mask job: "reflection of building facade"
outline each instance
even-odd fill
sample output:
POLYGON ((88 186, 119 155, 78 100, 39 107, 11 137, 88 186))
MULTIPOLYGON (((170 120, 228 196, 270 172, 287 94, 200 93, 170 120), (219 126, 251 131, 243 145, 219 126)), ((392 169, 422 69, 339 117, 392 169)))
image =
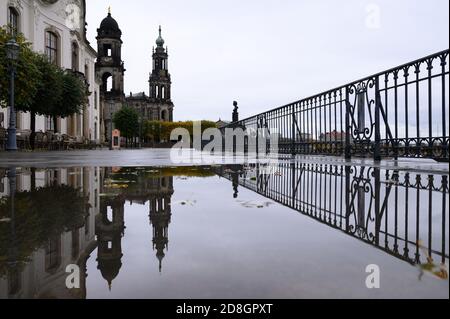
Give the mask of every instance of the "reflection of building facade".
MULTIPOLYGON (((125 206, 127 202, 143 205, 149 204, 149 217, 152 228, 153 244, 160 271, 168 244, 168 229, 171 219, 171 198, 173 194, 173 177, 169 176, 147 178, 142 174, 137 175, 136 188, 124 189, 109 188, 104 182, 107 178, 115 176, 110 169, 88 168, 76 168, 72 169, 42 170, 17 170, 15 194, 28 191, 53 185, 70 186, 70 189, 79 190, 80 196, 86 199, 83 214, 83 219, 62 232, 47 239, 46 243, 31 253, 23 264, 11 267, 6 276, 0 278, 0 299, 9 298, 86 298, 86 262, 97 247, 97 268, 111 290, 113 282, 119 275, 122 265, 122 241, 125 231, 125 206), (81 273, 81 289, 70 290, 66 288, 66 267, 73 264, 79 265, 81 273), (109 196, 100 196, 105 193, 109 196)), ((10 180, 7 176, 7 170, 0 170, 0 199, 9 198, 12 193, 10 187, 10 180)), ((8 250, 8 256, 0 256, 0 270, 3 262, 10 259, 8 250)))
MULTIPOLYGON (((29 191, 35 188, 45 187, 51 185, 68 185, 75 189, 80 189, 82 196, 86 197, 88 204, 85 208, 84 222, 74 226, 60 234, 52 236, 43 247, 39 248, 28 257, 30 261, 19 271, 17 267, 11 269, 6 277, 0 279, 0 298, 84 298, 86 294, 83 279, 81 289, 70 291, 66 288, 66 266, 70 264, 78 264, 81 269, 81 278, 85 277, 85 260, 96 247, 95 234, 95 217, 98 213, 99 207, 99 189, 101 177, 99 169, 81 168, 79 169, 39 170, 35 172, 28 170, 19 170, 16 178, 16 192, 29 191)), ((0 197, 10 196, 11 192, 7 178, 0 176, 1 180, 0 185, 0 197)))
MULTIPOLYGON (((79 140, 85 139, 96 141, 100 139, 99 130, 100 114, 97 106, 99 99, 98 93, 99 89, 95 79, 94 65, 96 57, 96 52, 90 45, 86 38, 86 11, 85 0, 66 0, 52 1, 44 0, 40 1, 34 0, 0 0, 0 26, 8 25, 16 32, 23 33, 27 40, 31 42, 33 50, 47 55, 50 61, 63 69, 69 69, 83 75, 89 85, 89 91, 93 94, 89 95, 89 104, 80 114, 74 115, 66 119, 57 119, 57 127, 54 127, 53 119, 42 116, 36 116, 36 131, 49 132, 57 132, 75 137, 79 140)), ((25 137, 30 135, 31 117, 29 113, 17 112, 17 121, 18 135, 25 137)), ((7 108, 0 108, 1 130, 7 127, 9 115, 7 108)))

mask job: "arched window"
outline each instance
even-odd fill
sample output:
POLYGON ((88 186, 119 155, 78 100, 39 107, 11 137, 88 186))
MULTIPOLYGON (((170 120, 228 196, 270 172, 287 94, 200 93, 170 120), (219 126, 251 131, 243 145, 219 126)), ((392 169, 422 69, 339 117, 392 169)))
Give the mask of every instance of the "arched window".
POLYGON ((46 31, 45 48, 45 52, 47 57, 50 62, 56 65, 58 64, 58 38, 56 34, 50 31, 46 31))
POLYGON ((165 88, 163 85, 161 88, 161 98, 164 99, 165 97, 165 88))
POLYGON ((105 73, 102 78, 103 82, 102 83, 102 89, 106 92, 111 92, 113 88, 113 78, 111 74, 109 73, 105 73))
POLYGON ((72 70, 75 71, 79 71, 79 48, 77 43, 75 42, 73 42, 72 45, 72 70))
POLYGON ((9 7, 8 12, 8 25, 11 35, 16 36, 19 31, 19 14, 17 10, 13 7, 9 7))

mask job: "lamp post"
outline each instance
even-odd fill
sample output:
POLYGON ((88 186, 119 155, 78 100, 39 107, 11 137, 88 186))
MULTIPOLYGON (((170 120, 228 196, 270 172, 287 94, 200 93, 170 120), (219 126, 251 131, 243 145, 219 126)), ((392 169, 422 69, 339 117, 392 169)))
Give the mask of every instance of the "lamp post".
POLYGON ((142 129, 144 117, 144 108, 141 104, 141 112, 140 116, 141 115, 139 123, 139 149, 143 148, 142 147, 142 129))
POLYGON ((15 64, 19 57, 20 47, 14 39, 10 39, 6 44, 7 58, 9 62, 10 80, 10 94, 9 98, 10 100, 10 112, 9 125, 8 129, 7 151, 17 151, 16 121, 15 100, 14 102, 15 94, 15 82, 15 77, 16 69, 15 64))
POLYGON ((109 138, 110 150, 113 150, 113 103, 111 102, 108 104, 110 105, 109 109, 110 113, 110 127, 109 138))

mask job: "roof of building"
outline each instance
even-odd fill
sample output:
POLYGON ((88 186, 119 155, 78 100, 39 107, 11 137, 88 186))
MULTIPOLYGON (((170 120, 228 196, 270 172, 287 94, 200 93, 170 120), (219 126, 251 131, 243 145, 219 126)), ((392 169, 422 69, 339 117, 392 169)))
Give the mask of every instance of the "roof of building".
POLYGON ((100 37, 109 37, 120 38, 122 34, 122 33, 116 20, 112 17, 111 12, 108 12, 108 13, 107 17, 103 19, 100 25, 100 28, 97 30, 100 37))

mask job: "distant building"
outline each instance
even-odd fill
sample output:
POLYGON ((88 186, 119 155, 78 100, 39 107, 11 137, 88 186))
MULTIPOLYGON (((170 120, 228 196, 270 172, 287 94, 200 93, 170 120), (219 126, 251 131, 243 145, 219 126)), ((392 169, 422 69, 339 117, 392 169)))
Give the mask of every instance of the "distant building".
POLYGON ((299 133, 301 134, 297 134, 297 140, 301 142, 311 142, 313 139, 311 134, 309 133, 299 133))
POLYGON ((220 120, 216 122, 216 125, 218 129, 221 129, 225 127, 230 124, 230 122, 224 121, 220 119, 218 119, 220 120))
POLYGON ((161 27, 159 27, 159 36, 156 41, 157 48, 153 50, 153 67, 149 79, 149 97, 144 92, 136 94, 130 93, 130 95, 126 97, 126 102, 128 106, 135 108, 142 118, 148 120, 169 122, 173 122, 173 111, 174 105, 171 99, 171 76, 168 70, 168 52, 167 47, 164 49, 164 41, 161 34, 161 27))
POLYGON ((321 134, 320 137, 320 141, 323 142, 344 142, 346 138, 346 133, 344 132, 339 132, 334 130, 334 131, 321 134))

